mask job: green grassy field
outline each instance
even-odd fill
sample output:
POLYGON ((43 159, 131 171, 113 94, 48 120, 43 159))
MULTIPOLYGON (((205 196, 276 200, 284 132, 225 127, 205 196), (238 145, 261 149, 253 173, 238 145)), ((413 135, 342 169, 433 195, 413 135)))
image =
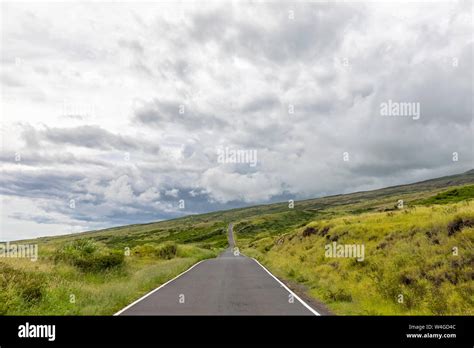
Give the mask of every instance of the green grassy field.
POLYGON ((330 309, 339 314, 370 315, 419 315, 474 314, 473 258, 474 254, 474 201, 428 207, 417 206, 392 212, 366 213, 355 215, 349 215, 314 221, 276 238, 267 237, 243 241, 243 252, 258 259, 277 275, 306 285, 309 290, 309 294, 325 303, 330 309), (357 261, 356 257, 348 258, 325 257, 325 246, 334 242, 345 245, 359 244, 364 246, 365 253, 363 261, 357 261))
POLYGON ((474 302, 473 261, 474 223, 474 171, 418 183, 344 195, 339 195, 295 202, 293 209, 286 202, 197 215, 161 222, 120 227, 57 237, 46 237, 15 243, 35 243, 39 245, 39 259, 35 262, 24 259, 0 258, 0 315, 110 315, 181 272, 200 260, 215 256, 227 246, 226 231, 228 223, 233 222, 237 244, 246 255, 254 256, 280 278, 304 285, 308 295, 326 304, 335 314, 401 314, 473 314, 474 302), (364 245, 365 257, 360 262, 352 258, 331 258, 325 256, 325 246, 334 243, 364 245))
POLYGON ((182 272, 200 260, 214 257, 227 246, 225 225, 200 223, 193 228, 186 224, 181 225, 172 221, 160 223, 158 228, 155 223, 139 226, 132 226, 76 235, 40 238, 36 240, 22 241, 17 244, 38 243, 39 257, 36 262, 19 258, 0 258, 0 315, 111 315, 151 290, 182 272))

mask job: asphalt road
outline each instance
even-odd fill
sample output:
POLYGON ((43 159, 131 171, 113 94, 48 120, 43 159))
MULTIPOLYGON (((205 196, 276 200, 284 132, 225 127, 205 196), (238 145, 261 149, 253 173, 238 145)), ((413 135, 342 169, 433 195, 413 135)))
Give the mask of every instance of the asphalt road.
POLYGON ((301 300, 266 270, 255 260, 236 253, 234 248, 233 227, 230 223, 228 231, 229 248, 218 257, 200 262, 174 279, 151 292, 116 314, 117 315, 318 315, 318 313, 301 300))

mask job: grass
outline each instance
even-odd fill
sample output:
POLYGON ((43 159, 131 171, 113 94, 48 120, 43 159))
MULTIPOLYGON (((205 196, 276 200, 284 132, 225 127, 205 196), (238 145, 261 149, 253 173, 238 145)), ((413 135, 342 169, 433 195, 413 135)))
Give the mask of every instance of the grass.
POLYGON ((154 288, 172 278, 200 260, 213 257, 227 247, 226 226, 232 221, 238 246, 246 255, 255 257, 279 277, 304 284, 310 296, 325 303, 337 314, 441 314, 473 314, 474 303, 473 274, 474 210, 473 206, 474 170, 462 174, 430 180, 424 182, 344 195, 337 195, 296 202, 292 210, 286 202, 189 216, 173 220, 126 226, 62 236, 40 238, 21 242, 38 244, 40 258, 35 262, 24 259, 0 258, 0 315, 111 315, 154 288), (365 256, 363 263, 349 258, 325 258, 325 246, 333 242, 344 244, 364 244, 365 256), (398 200, 404 200, 404 209, 396 208, 398 200))
POLYGON ((417 204, 425 205, 438 204, 445 204, 459 202, 465 200, 474 198, 474 185, 466 185, 468 186, 454 188, 440 193, 432 197, 415 202, 417 204))
POLYGON ((178 246, 176 257, 158 258, 150 255, 144 256, 131 255, 124 258, 124 262, 118 267, 107 267, 101 270, 78 267, 70 263, 47 260, 41 260, 34 263, 28 260, 14 259, 4 259, 0 264, 1 277, 0 286, 0 314, 5 315, 110 315, 116 312, 144 294, 182 272, 200 260, 216 256, 216 251, 207 250, 192 246, 178 246))
POLYGON ((241 247, 245 253, 256 257, 278 276, 305 284, 311 296, 323 302, 337 314, 368 315, 474 315, 474 289, 472 264, 474 255, 474 201, 465 202, 430 207, 418 206, 396 211, 359 214, 314 221, 276 238, 261 238, 246 242, 241 247), (363 244, 365 248, 365 259, 360 263, 353 258, 329 258, 325 256, 325 245, 335 242, 341 244, 363 244))

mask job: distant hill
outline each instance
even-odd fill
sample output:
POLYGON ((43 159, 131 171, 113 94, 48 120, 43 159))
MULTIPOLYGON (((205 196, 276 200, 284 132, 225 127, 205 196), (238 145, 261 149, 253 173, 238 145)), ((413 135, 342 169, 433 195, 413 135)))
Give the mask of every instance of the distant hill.
POLYGON ((227 238, 228 223, 233 223, 234 237, 243 254, 257 259, 298 293, 325 304, 336 314, 389 315, 472 315, 472 288, 472 267, 474 235, 474 169, 461 174, 369 191, 323 197, 295 202, 293 208, 286 202, 194 215, 166 221, 132 225, 67 235, 41 238, 20 243, 38 244, 38 259, 35 263, 27 259, 1 258, 0 260, 0 315, 107 315, 112 314, 201 260, 214 257, 228 247, 227 238), (348 258, 329 258, 325 256, 326 246, 336 244, 365 246, 364 262, 348 258), (74 293, 81 305, 63 300, 74 293), (404 303, 398 302, 402 294, 404 303))
MULTIPOLYGON (((423 198, 434 197, 436 194, 452 187, 470 184, 474 184, 474 168, 464 173, 437 178, 409 184, 395 186, 374 190, 329 196, 299 201, 295 202, 293 210, 288 208, 288 202, 277 203, 247 207, 188 216, 164 221, 130 225, 60 236, 38 238, 37 240, 61 240, 88 237, 106 242, 111 240, 113 244, 118 241, 140 243, 140 241, 161 241, 179 239, 183 242, 192 242, 202 240, 206 240, 212 244, 222 245, 226 244, 225 229, 229 222, 236 222, 236 232, 239 232, 238 222, 244 222, 257 217, 269 219, 271 214, 277 220, 282 220, 284 228, 303 223, 310 220, 346 212, 357 213, 372 211, 393 209, 394 204, 401 198, 407 204, 419 201, 423 198)), ((273 233, 277 233, 282 230, 278 227, 273 233)))

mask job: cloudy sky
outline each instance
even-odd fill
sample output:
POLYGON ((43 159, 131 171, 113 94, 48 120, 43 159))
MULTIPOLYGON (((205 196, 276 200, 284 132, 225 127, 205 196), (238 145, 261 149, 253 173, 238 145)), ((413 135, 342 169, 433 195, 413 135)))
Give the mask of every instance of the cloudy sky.
POLYGON ((68 233, 113 226, 160 220, 184 215, 234 207, 372 189, 462 172, 474 168, 472 140, 473 50, 471 1, 383 4, 352 2, 340 4, 236 2, 131 3, 1 3, 1 53, 1 216, 0 241, 68 233), (221 163, 217 151, 228 148, 258 155, 256 165, 245 163, 221 163), (407 115, 383 115, 381 107, 386 104, 419 106, 419 118, 410 109, 407 115))

